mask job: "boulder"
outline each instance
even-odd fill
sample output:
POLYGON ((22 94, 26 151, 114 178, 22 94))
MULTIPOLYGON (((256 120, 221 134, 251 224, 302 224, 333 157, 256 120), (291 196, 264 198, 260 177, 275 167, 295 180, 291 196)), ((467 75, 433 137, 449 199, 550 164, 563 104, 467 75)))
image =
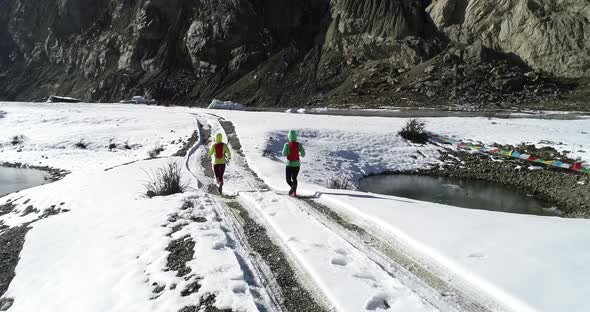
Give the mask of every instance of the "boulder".
POLYGON ((531 66, 560 76, 571 77, 590 77, 590 41, 587 36, 590 32, 590 3, 586 0, 499 0, 495 1, 483 0, 434 0, 426 10, 437 28, 454 41, 469 44, 479 40, 484 46, 506 54, 512 54, 531 66))
POLYGON ((69 97, 60 96, 52 95, 48 97, 47 102, 50 103, 79 103, 83 101, 75 98, 69 97))
POLYGON ((232 110, 245 110, 245 108, 242 104, 236 103, 229 101, 222 101, 215 99, 214 99, 208 107, 208 109, 232 110))

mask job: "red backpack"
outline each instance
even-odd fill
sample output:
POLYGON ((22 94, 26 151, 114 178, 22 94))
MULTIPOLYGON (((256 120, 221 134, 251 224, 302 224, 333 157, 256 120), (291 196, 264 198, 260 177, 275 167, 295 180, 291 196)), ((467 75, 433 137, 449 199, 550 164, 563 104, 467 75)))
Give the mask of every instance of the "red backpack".
POLYGON ((290 161, 298 161, 300 160, 299 153, 299 143, 297 142, 289 142, 289 154, 287 155, 287 159, 290 161))
POLYGON ((223 143, 218 143, 214 145, 215 151, 215 157, 218 159, 223 159, 224 157, 224 148, 225 144, 223 143))

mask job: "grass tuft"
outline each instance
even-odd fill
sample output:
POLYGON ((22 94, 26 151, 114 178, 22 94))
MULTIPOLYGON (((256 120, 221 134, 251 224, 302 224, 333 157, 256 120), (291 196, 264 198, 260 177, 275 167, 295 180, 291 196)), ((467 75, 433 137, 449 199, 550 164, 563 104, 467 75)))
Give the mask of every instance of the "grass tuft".
POLYGON ((410 119, 398 134, 403 138, 411 142, 419 144, 424 144, 428 142, 429 137, 425 130, 425 122, 418 119, 410 119))
POLYGON ((339 178, 331 178, 328 182, 328 188, 332 189, 351 190, 353 189, 353 185, 354 185, 350 179, 346 177, 341 177, 339 178))
POLYGON ((19 145, 23 143, 25 138, 24 135, 19 135, 12 137, 11 142, 12 145, 19 145))
POLYGON ((164 147, 160 144, 157 144, 153 149, 148 152, 148 155, 150 159, 153 159, 159 156, 160 153, 164 151, 164 147))
POLYGON ((146 190, 146 195, 150 198, 157 196, 167 196, 179 193, 183 193, 188 186, 182 182, 181 175, 181 165, 175 162, 172 162, 164 167, 152 172, 146 172, 149 178, 147 183, 145 184, 146 190))
POLYGON ((80 139, 80 141, 74 145, 76 146, 76 147, 80 149, 87 149, 88 145, 85 141, 84 143, 84 139, 80 139))

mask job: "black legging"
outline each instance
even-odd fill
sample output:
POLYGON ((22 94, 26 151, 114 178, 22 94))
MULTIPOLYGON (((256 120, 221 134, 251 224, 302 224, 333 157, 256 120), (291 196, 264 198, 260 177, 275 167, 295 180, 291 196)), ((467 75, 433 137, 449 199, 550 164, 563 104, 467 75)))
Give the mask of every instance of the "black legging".
POLYGON ((286 169, 286 179, 288 184, 291 188, 290 194, 296 192, 298 183, 297 178, 298 175, 300 170, 300 167, 293 167, 287 166, 286 169))
POLYGON ((223 182, 223 178, 226 167, 226 165, 224 164, 218 164, 214 165, 214 173, 218 184, 222 184, 223 182))

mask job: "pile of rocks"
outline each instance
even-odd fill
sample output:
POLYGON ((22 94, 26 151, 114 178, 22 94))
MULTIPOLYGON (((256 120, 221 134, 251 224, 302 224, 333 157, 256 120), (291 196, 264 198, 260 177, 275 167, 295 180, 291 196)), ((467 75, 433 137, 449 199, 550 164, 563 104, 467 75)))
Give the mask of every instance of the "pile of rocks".
POLYGON ((500 55, 480 45, 476 45, 465 48, 451 47, 429 62, 416 68, 406 76, 406 84, 398 89, 422 94, 433 101, 442 99, 452 105, 467 106, 479 108, 519 108, 525 104, 539 102, 547 99, 556 98, 570 91, 574 87, 566 84, 539 70, 533 70, 516 60, 511 60, 507 55, 500 55))

